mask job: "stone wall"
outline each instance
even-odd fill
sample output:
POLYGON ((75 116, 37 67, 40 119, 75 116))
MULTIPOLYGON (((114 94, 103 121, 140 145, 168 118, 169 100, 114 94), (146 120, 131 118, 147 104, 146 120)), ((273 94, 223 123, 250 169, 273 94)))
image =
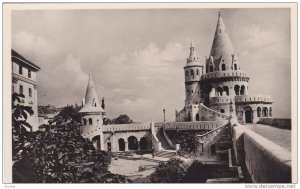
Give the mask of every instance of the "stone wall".
POLYGON ((291 119, 275 118, 260 118, 258 122, 258 123, 265 124, 273 126, 287 129, 291 129, 291 119))
POLYGON ((250 130, 247 129, 243 126, 237 126, 233 128, 233 137, 234 149, 236 153, 236 157, 240 164, 245 164, 247 168, 248 172, 251 176, 253 182, 258 183, 291 183, 291 153, 283 148, 250 130))

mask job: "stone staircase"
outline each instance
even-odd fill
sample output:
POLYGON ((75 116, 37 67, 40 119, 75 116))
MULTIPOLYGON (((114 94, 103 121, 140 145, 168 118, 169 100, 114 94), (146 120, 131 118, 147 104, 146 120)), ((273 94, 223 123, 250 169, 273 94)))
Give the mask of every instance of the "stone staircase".
POLYGON ((161 143, 162 150, 156 153, 155 156, 165 158, 171 158, 176 156, 176 150, 172 149, 170 145, 168 143, 163 134, 162 128, 161 128, 157 131, 156 136, 161 143))

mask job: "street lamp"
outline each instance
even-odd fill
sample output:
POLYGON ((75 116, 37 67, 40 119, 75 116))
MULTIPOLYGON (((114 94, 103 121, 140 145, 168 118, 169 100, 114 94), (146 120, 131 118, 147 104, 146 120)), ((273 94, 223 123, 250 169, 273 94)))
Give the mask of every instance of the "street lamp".
POLYGON ((163 110, 164 118, 164 123, 165 121, 165 107, 163 110))

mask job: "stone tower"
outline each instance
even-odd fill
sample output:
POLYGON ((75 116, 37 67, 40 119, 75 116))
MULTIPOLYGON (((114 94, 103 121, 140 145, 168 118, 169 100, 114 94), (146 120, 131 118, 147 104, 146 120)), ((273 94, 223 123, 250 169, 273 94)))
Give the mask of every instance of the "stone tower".
POLYGON ((200 95, 201 93, 200 88, 200 84, 199 82, 204 71, 204 66, 200 62, 200 61, 195 52, 195 48, 192 42, 191 43, 190 50, 190 54, 188 58, 187 57, 187 62, 185 66, 184 65, 185 79, 185 91, 186 97, 185 102, 185 106, 188 111, 186 111, 187 120, 185 121, 190 121, 194 120, 194 115, 197 110, 195 109, 194 111, 194 104, 199 105, 201 102, 200 95))
POLYGON ((81 134, 83 137, 88 138, 94 142, 94 145, 97 150, 102 150, 104 149, 103 138, 103 119, 105 115, 105 113, 99 102, 93 82, 91 75, 89 75, 89 78, 87 87, 85 97, 83 100, 83 106, 80 112, 82 116, 82 122, 83 126, 81 128, 81 134))

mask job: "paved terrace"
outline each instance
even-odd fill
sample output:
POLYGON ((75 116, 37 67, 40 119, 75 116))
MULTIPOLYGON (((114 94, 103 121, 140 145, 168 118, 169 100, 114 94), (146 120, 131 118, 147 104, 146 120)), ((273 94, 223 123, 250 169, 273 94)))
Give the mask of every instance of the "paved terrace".
POLYGON ((289 151, 291 151, 291 130, 284 129, 273 127, 268 125, 256 124, 247 124, 246 127, 247 127, 258 134, 268 139, 289 151))

